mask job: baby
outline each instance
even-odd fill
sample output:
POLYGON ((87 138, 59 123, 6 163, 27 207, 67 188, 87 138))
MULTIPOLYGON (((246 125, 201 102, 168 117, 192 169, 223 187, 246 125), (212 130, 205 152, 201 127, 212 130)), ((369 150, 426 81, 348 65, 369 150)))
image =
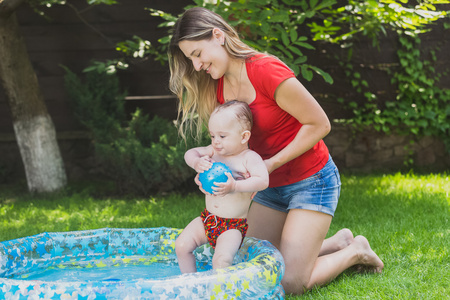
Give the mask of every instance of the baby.
POLYGON ((191 221, 176 240, 176 252, 178 259, 181 273, 197 272, 195 259, 193 252, 196 248, 208 242, 215 250, 212 263, 214 269, 223 268, 230 266, 245 236, 248 227, 246 219, 253 193, 268 188, 269 176, 265 163, 259 155, 248 148, 248 141, 251 135, 252 117, 250 109, 246 103, 234 100, 226 103, 216 108, 211 115, 208 126, 211 138, 211 146, 192 148, 185 153, 185 162, 198 173, 206 171, 211 168, 213 162, 221 162, 225 164, 231 169, 233 174, 226 173, 228 180, 224 183, 215 183, 212 195, 202 189, 197 174, 196 181, 205 196, 206 207, 200 216, 191 221), (244 178, 239 174, 250 174, 244 178))

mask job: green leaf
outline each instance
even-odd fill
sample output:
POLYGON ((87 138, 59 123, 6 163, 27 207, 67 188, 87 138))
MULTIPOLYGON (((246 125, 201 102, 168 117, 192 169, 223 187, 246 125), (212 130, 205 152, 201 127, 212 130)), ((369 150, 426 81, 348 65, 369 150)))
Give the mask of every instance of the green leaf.
POLYGON ((298 75, 300 70, 298 66, 296 65, 290 65, 291 69, 293 70, 295 75, 298 75))
POLYGON ((295 65, 297 65, 305 63, 307 61, 307 57, 305 56, 301 56, 297 58, 294 62, 295 65))
POLYGON ((298 55, 299 56, 303 56, 303 53, 297 48, 293 46, 288 46, 288 49, 292 52, 298 55))
POLYGON ((166 36, 164 37, 163 37, 158 40, 161 44, 165 44, 170 42, 171 36, 166 36))
POLYGON ((308 69, 309 65, 302 65, 301 68, 301 73, 303 77, 304 78, 309 81, 311 81, 313 77, 313 73, 312 71, 308 69))
POLYGON ((322 76, 327 83, 332 84, 334 83, 333 79, 330 74, 315 66, 310 66, 310 68, 314 70, 317 73, 322 76))
POLYGON ((262 22, 261 26, 261 30, 262 30, 264 34, 268 34, 270 30, 271 27, 270 27, 269 23, 265 22, 262 22))
POLYGON ((287 33, 284 31, 281 32, 281 37, 282 41, 285 46, 289 46, 290 43, 287 33))
POLYGON ((318 2, 318 0, 310 0, 310 8, 315 8, 318 2))
POLYGON ((418 120, 417 125, 421 127, 426 128, 428 125, 428 121, 424 119, 420 119, 422 120, 418 120))
POLYGON ((320 10, 326 7, 329 7, 337 3, 335 0, 324 0, 326 1, 322 1, 319 5, 315 7, 316 10, 320 10))
POLYGON ((291 59, 293 59, 293 55, 288 51, 286 47, 282 46, 281 44, 277 44, 275 47, 279 49, 283 54, 291 59))
POLYGON ((424 113, 424 116, 429 119, 433 120, 436 116, 436 113, 435 112, 430 110, 426 110, 424 113))
POLYGON ((117 1, 113 0, 87 0, 87 3, 90 5, 95 5, 104 4, 108 5, 117 4, 117 1))
POLYGON ((277 23, 281 23, 285 22, 289 20, 289 16, 287 11, 283 11, 281 10, 279 11, 273 15, 269 21, 272 22, 277 23))
POLYGON ((294 43, 294 44, 302 47, 307 49, 314 50, 316 50, 314 49, 316 48, 308 43, 300 42, 298 41, 294 43))
POLYGON ((291 29, 290 32, 290 39, 292 43, 296 42, 298 38, 298 34, 296 30, 297 29, 291 29))
POLYGON ((315 16, 314 15, 317 13, 314 11, 306 11, 305 14, 307 18, 311 18, 315 16))

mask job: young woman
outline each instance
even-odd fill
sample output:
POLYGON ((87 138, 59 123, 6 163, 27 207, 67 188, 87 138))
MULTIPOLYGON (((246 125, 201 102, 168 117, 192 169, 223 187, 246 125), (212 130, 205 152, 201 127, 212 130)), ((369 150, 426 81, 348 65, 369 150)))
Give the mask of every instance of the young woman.
POLYGON ((171 73, 170 87, 180 100, 179 114, 181 132, 193 124, 199 134, 205 121, 217 105, 235 99, 248 103, 253 115, 254 123, 249 144, 251 149, 257 152, 263 158, 270 176, 269 188, 256 194, 248 215, 248 236, 268 240, 280 250, 285 260, 286 270, 282 283, 287 293, 300 294, 314 286, 326 284, 352 265, 365 265, 380 273, 385 265, 372 250, 366 238, 362 236, 354 237, 350 230, 344 228, 331 238, 325 240, 339 197, 341 183, 338 171, 322 139, 330 132, 330 123, 325 113, 315 99, 295 77, 294 73, 286 65, 276 58, 253 50, 240 40, 236 31, 218 15, 204 8, 196 7, 186 11, 175 24, 169 50, 169 60, 171 73))

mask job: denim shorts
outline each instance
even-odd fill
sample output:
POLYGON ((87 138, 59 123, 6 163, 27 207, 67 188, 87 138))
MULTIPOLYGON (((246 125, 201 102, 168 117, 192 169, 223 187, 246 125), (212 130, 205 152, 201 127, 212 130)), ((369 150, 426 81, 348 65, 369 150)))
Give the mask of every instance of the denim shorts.
POLYGON ((283 212, 287 212, 291 209, 301 209, 317 211, 333 216, 336 209, 340 193, 341 183, 339 172, 335 164, 330 156, 326 165, 317 173, 305 179, 295 183, 278 187, 268 188, 257 193, 253 200, 260 204, 283 212))

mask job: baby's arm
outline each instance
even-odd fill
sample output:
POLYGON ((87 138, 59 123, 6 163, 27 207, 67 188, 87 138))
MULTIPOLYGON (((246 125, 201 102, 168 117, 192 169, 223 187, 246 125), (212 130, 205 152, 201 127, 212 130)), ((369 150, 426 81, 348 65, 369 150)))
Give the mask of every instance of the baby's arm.
POLYGON ((263 190, 267 188, 269 184, 269 176, 266 165, 260 156, 256 152, 252 151, 248 151, 245 155, 244 159, 244 163, 250 176, 242 180, 234 180, 231 174, 227 175, 229 180, 225 183, 215 183, 219 188, 213 188, 215 195, 220 196, 224 196, 229 193, 236 192, 255 192, 263 190))
POLYGON ((250 174, 250 177, 244 180, 240 180, 236 181, 235 192, 255 192, 263 190, 267 188, 269 184, 269 176, 267 168, 263 160, 260 155, 253 151, 248 151, 245 157, 246 159, 245 164, 249 174, 250 174))
POLYGON ((184 158, 187 165, 194 169, 197 173, 201 173, 211 168, 212 164, 211 158, 214 153, 214 151, 211 145, 204 147, 198 147, 190 149, 185 153, 184 158))

